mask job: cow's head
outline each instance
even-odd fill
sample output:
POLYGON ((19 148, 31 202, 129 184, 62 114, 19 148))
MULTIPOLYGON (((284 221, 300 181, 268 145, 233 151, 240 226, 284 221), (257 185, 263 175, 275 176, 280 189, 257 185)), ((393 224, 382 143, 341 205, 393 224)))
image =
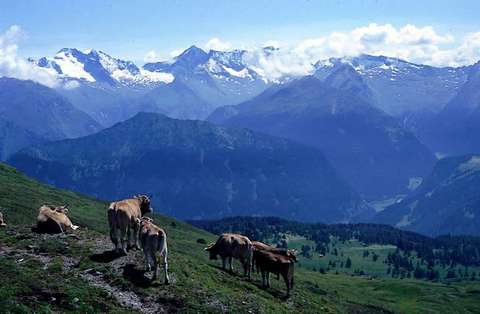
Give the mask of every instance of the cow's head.
POLYGON ((151 208, 151 202, 149 197, 145 195, 137 195, 133 197, 139 201, 139 203, 142 216, 148 213, 149 213, 153 212, 153 208, 151 208))
POLYGON ((215 247, 215 243, 211 243, 211 244, 204 249, 204 250, 209 252, 210 254, 210 259, 213 260, 217 260, 218 257, 216 256, 218 255, 214 247, 215 247))
POLYGON ((153 219, 149 217, 143 217, 140 219, 138 219, 138 222, 142 227, 147 225, 151 223, 153 223, 153 219))
POLYGON ((67 205, 62 205, 64 206, 59 206, 55 207, 55 209, 54 210, 59 213, 67 214, 69 210, 67 205))
POLYGON ((292 261, 296 263, 297 261, 297 255, 296 257, 297 250, 292 249, 288 249, 290 250, 287 250, 287 257, 292 261))

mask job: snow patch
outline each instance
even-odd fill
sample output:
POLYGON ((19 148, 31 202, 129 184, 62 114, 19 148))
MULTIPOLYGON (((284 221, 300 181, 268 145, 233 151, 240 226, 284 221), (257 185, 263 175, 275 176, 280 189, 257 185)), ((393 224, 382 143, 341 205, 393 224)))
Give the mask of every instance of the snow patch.
POLYGON ((410 210, 408 214, 404 215, 402 218, 395 226, 401 228, 401 227, 405 227, 411 225, 414 221, 415 220, 411 220, 411 217, 415 208, 416 208, 418 204, 418 200, 416 201, 415 201, 409 205, 410 210))
POLYGON ((223 67, 223 68, 226 72, 232 76, 238 77, 241 78, 247 78, 251 77, 247 69, 248 68, 245 68, 239 71, 237 71, 231 68, 224 66, 223 67))
POLYGON ((480 156, 473 156, 471 159, 466 162, 459 165, 458 170, 462 172, 475 172, 480 170, 480 156))
POLYGON ((84 64, 81 63, 69 52, 62 51, 55 55, 54 60, 59 66, 62 70, 63 76, 71 78, 82 79, 91 82, 95 82, 95 80, 89 73, 84 70, 84 64))

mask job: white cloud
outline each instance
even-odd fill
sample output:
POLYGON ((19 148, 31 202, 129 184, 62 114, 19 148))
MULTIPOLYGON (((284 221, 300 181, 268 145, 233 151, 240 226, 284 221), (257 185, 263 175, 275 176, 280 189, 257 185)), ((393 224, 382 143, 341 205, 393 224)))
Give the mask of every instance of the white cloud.
POLYGON ((56 74, 53 70, 39 67, 18 56, 17 51, 18 49, 17 42, 26 36, 18 25, 13 25, 4 33, 0 35, 0 76, 11 77, 24 80, 32 80, 50 87, 56 87, 59 83, 56 74))
POLYGON ((148 63, 155 62, 159 61, 157 54, 154 50, 149 50, 144 57, 144 62, 148 63))
POLYGON ((207 51, 212 50, 223 51, 227 51, 232 49, 232 44, 229 42, 223 41, 216 37, 215 37, 211 39, 204 45, 205 50, 207 51))
POLYGON ((70 80, 72 81, 68 81, 64 83, 63 88, 69 90, 74 89, 80 86, 80 83, 79 82, 75 80, 70 80))
POLYGON ((183 51, 184 53, 185 49, 176 49, 172 51, 169 54, 170 57, 173 58, 179 56, 183 51))
POLYGON ((472 64, 480 59, 480 32, 466 35, 456 47, 451 48, 455 43, 455 39, 452 35, 447 33, 443 34, 439 33, 431 26, 419 26, 408 24, 401 27, 396 27, 390 24, 381 24, 371 23, 371 24, 353 29, 347 32, 333 32, 322 37, 304 39, 296 44, 284 47, 278 50, 266 52, 261 49, 254 49, 247 57, 247 62, 251 63, 253 68, 269 79, 275 80, 285 75, 307 75, 313 71, 313 64, 319 60, 335 57, 354 56, 361 54, 382 55, 404 59, 411 62, 441 66, 456 66, 472 64))

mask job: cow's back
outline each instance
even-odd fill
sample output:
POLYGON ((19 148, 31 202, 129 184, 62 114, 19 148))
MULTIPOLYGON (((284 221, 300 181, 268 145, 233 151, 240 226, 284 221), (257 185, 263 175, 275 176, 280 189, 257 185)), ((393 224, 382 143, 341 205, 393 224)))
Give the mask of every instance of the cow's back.
POLYGON ((123 218, 128 220, 132 220, 136 218, 141 218, 141 213, 139 205, 137 200, 133 199, 127 199, 120 201, 111 203, 109 207, 109 211, 115 211, 116 215, 123 218))
POLYGON ((219 252, 223 252, 223 255, 228 256, 237 257, 235 258, 244 257, 249 255, 252 249, 252 245, 250 240, 246 237, 241 235, 235 234, 231 234, 225 233, 227 234, 222 234, 217 244, 219 245, 219 252))
POLYGON ((140 240, 143 248, 148 250, 151 253, 153 253, 160 249, 160 244, 162 240, 166 239, 166 235, 165 231, 161 228, 152 223, 148 223, 143 225, 140 231, 140 240))

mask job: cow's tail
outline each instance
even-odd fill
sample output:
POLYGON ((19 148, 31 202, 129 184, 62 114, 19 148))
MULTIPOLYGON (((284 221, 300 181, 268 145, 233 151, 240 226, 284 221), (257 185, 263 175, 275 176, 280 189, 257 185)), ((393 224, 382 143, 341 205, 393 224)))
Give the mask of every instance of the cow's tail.
POLYGON ((248 276, 250 279, 251 275, 251 272, 253 268, 253 250, 254 250, 253 246, 251 242, 247 242, 247 251, 248 249, 247 258, 247 262, 248 276))
POLYGON ((118 228, 117 216, 117 212, 115 207, 114 204, 111 204, 107 211, 108 219, 109 226, 111 231, 113 230, 117 230, 118 228))
POLYGON ((113 224, 114 223, 116 219, 115 214, 115 208, 113 204, 111 204, 108 209, 107 211, 108 219, 109 224, 113 224))

